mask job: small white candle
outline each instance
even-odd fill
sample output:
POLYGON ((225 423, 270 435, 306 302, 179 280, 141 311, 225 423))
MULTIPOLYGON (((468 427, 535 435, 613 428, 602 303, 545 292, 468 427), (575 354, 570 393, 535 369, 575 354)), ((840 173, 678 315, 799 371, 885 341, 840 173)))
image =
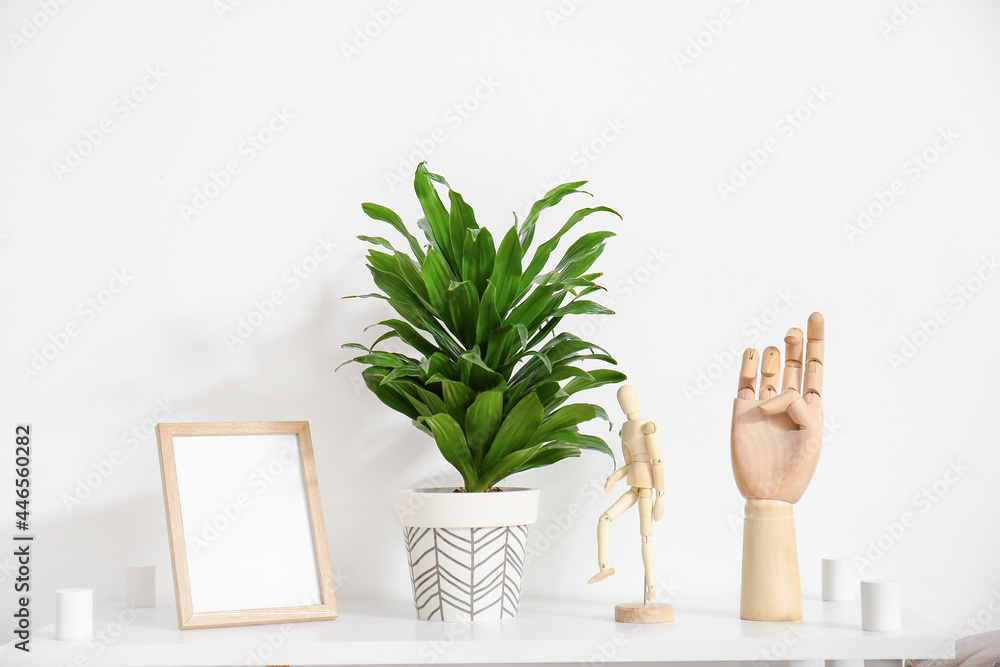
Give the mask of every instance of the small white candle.
POLYGON ((55 590, 55 639, 63 641, 86 641, 92 639, 93 629, 93 589, 81 588, 71 588, 55 590))
POLYGON ((851 601, 855 600, 858 584, 858 576, 857 569, 852 559, 848 558, 822 558, 822 600, 827 601, 851 601))
POLYGON ((901 613, 900 590, 898 581, 882 580, 878 581, 861 581, 862 622, 863 630, 877 632, 893 632, 901 629, 901 613))

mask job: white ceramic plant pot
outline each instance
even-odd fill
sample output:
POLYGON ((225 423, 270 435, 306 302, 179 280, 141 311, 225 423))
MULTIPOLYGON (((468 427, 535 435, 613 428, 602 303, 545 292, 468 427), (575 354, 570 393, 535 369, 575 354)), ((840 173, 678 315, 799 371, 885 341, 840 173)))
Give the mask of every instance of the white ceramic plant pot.
POLYGON ((527 544, 528 526, 538 520, 539 490, 501 486, 501 492, 471 493, 456 493, 453 488, 430 488, 402 490, 395 494, 395 509, 397 518, 403 527, 417 615, 422 620, 461 622, 497 621, 514 618, 517 613, 527 544))

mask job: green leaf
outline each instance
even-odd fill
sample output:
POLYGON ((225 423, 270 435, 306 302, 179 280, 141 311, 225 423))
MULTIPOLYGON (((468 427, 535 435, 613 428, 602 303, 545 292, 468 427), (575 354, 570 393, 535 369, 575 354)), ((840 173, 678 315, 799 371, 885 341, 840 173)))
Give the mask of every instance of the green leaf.
POLYGON ((478 480, 473 464, 469 449, 461 427, 450 414, 437 414, 432 416, 420 418, 424 422, 429 424, 436 443, 444 458, 450 463, 461 473, 467 490, 472 489, 478 480))
POLYGON ((463 230, 464 238, 464 245, 461 268, 462 279, 470 281, 474 284, 479 294, 483 295, 494 267, 496 252, 492 236, 487 228, 463 230))
POLYGON ((402 278, 414 294, 425 304, 429 304, 429 297, 427 288, 423 280, 420 268, 409 256, 404 253, 397 252, 394 256, 396 263, 397 274, 402 278))
MULTIPOLYGON (((426 357, 437 351, 437 347, 432 343, 419 334, 413 326, 403 320, 395 319, 390 319, 379 322, 378 325, 383 325, 388 327, 397 334, 399 338, 426 357)), ((371 327, 366 327, 366 331, 371 327)))
POLYGON ((458 283, 453 283, 445 295, 446 312, 448 317, 446 321, 457 338, 467 349, 474 346, 476 341, 478 314, 479 316, 479 298, 475 287, 469 280, 458 283))
POLYGON ((465 431, 466 427, 466 411, 476 398, 476 392, 463 383, 451 380, 443 379, 441 383, 443 398, 447 411, 465 431))
POLYGON ((577 277, 592 266, 594 262, 604 251, 606 239, 615 236, 613 232, 600 231, 586 234, 573 243, 559 262, 554 270, 558 274, 557 281, 561 281, 577 277))
POLYGON ((610 420, 606 412, 602 407, 592 404, 579 403, 565 406, 560 408, 547 417, 538 429, 538 433, 534 437, 534 441, 543 441, 553 433, 595 418, 601 418, 611 424, 610 420))
POLYGON ((377 367, 368 367, 362 371, 362 377, 368 389, 382 402, 390 408, 405 415, 411 419, 416 419, 419 414, 406 397, 393 386, 384 386, 380 383, 385 376, 386 369, 377 367))
POLYGON ((580 378, 572 380, 564 386, 564 390, 568 396, 580 391, 590 389, 609 384, 615 384, 623 382, 628 379, 624 373, 611 369, 598 369, 590 371, 591 379, 580 378))
POLYGON ((491 331, 485 348, 487 352, 483 358, 486 364, 489 368, 499 369, 515 351, 515 343, 518 339, 516 329, 512 326, 509 325, 496 328, 491 331))
POLYGON ((538 247, 529 265, 520 279, 519 293, 526 293, 535 277, 540 273, 551 253, 557 246, 563 236, 579 222, 590 214, 597 212, 610 212, 621 218, 620 214, 608 207, 598 206, 599 207, 580 209, 573 213, 567 221, 553 237, 538 247))
POLYGON ((383 206, 371 203, 362 203, 362 210, 371 218, 388 223, 400 232, 407 240, 412 251, 417 260, 422 262, 424 258, 424 254, 416 238, 409 232, 399 216, 391 210, 383 206))
POLYGON ((535 432, 539 427, 545 415, 542 404, 533 392, 522 399, 511 410, 502 423, 484 460, 484 465, 488 468, 504 457, 527 447, 535 432))
POLYGON ((576 300, 552 312, 550 317, 559 317, 571 314, 614 314, 614 311, 604 306, 593 301, 585 300, 576 300))
POLYGON ((541 446, 537 445, 521 450, 515 451, 505 456, 490 466, 480 476, 473 490, 480 492, 486 491, 494 486, 501 480, 517 471, 520 467, 526 464, 540 450, 541 446))
POLYGON ((378 293, 367 293, 369 294, 355 295, 347 295, 340 298, 345 299, 358 299, 375 298, 384 300, 388 300, 388 297, 386 295, 378 293))
MULTIPOLYGON (((454 249, 455 268, 462 267, 464 260, 464 247, 467 242, 467 230, 475 230, 480 228, 476 222, 474 211, 465 201, 459 193, 449 189, 450 210, 449 219, 450 235, 454 249)), ((463 269, 462 279, 470 279, 463 269)))
POLYGON ((444 256, 453 267, 457 266, 449 226, 449 214, 442 203, 438 194, 432 182, 431 176, 427 170, 426 163, 422 162, 417 167, 414 180, 414 189, 420 204, 431 233, 427 235, 432 244, 436 244, 444 256))
MULTIPOLYGON (((490 282, 484 292, 479 307, 478 318, 476 326, 476 330, 475 343, 481 347, 487 349, 487 358, 489 355, 489 348, 487 343, 492 333, 500 327, 501 321, 495 303, 495 297, 496 291, 494 285, 490 282)), ((496 368, 494 364, 491 368, 496 368)))
POLYGON ((396 251, 389 241, 381 237, 375 237, 362 235, 358 235, 357 238, 360 240, 377 245, 384 247, 396 253, 396 251))
POLYGON ((422 374, 418 366, 404 366, 393 370, 383 378, 381 384, 385 385, 403 377, 421 377, 422 374))
POLYGON ((434 352, 420 365, 428 376, 440 375, 447 379, 456 379, 459 373, 459 369, 455 362, 447 355, 440 352, 434 352))
POLYGON ((579 192, 590 194, 577 189, 587 181, 578 181, 559 185, 547 192, 541 199, 534 203, 523 223, 519 234, 522 250, 526 252, 531 243, 534 233, 535 225, 542 210, 556 205, 566 196, 579 192))
POLYGON ((411 405, 423 416, 429 416, 441 413, 447 413, 447 407, 442 399, 436 394, 415 383, 402 381, 392 385, 398 388, 403 396, 407 397, 411 405))
POLYGON ((512 474, 525 471, 531 469, 550 465, 560 460, 580 456, 580 449, 572 446, 544 445, 525 463, 516 470, 512 474))
POLYGON ((549 311, 550 305, 553 296, 561 289, 556 285, 546 285, 538 287, 533 291, 516 307, 508 315, 504 323, 513 324, 522 324, 530 328, 530 323, 549 311))
POLYGON ((496 308, 503 319, 513 304, 518 293, 521 273, 521 262, 523 253, 518 238, 516 226, 510 229, 503 239, 497 252, 490 280, 494 284, 497 291, 496 298, 496 308))
POLYGON ((398 368, 418 363, 415 359, 410 358, 400 354, 389 352, 374 352, 357 357, 352 361, 375 366, 384 366, 394 368, 398 368))
POLYGON ((468 443, 475 466, 478 470, 492 441, 501 423, 503 400, 503 393, 499 391, 487 391, 479 394, 466 412, 465 421, 465 427, 468 443))
POLYGON ((606 454, 611 457, 613 463, 615 459, 613 452, 604 440, 596 436, 582 434, 575 430, 569 429, 562 429, 555 432, 542 436, 537 436, 531 444, 538 444, 550 441, 557 444, 566 445, 571 445, 583 449, 600 452, 606 454))
POLYGON ((446 311, 445 302, 445 294, 455 277, 445 258, 437 248, 431 246, 421 269, 421 275, 428 294, 428 300, 438 314, 442 314, 446 311))

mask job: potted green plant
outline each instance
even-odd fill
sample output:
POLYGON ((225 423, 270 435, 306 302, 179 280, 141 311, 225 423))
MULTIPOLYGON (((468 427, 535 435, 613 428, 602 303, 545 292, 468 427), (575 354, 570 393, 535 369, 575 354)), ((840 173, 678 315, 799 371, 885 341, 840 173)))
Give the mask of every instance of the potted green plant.
POLYGON ((496 486, 507 477, 592 450, 614 456, 604 439, 579 432, 579 424, 598 417, 610 421, 600 405, 566 402, 577 392, 626 379, 622 373, 609 368, 583 369, 579 362, 617 363, 604 349, 558 328, 565 315, 613 313, 585 296, 602 289, 595 281, 603 274, 589 271, 613 232, 599 231, 580 235, 552 265, 549 261, 565 235, 592 212, 618 213, 604 206, 576 210, 553 236, 531 250, 540 213, 578 192, 585 181, 560 184, 535 203, 519 226, 517 218, 497 245, 489 229, 478 224, 472 207, 440 176, 429 172, 422 162, 415 171, 414 188, 424 215, 417 224, 428 242, 421 244, 393 210, 369 202, 361 206, 369 217, 389 224, 403 236, 409 251, 398 250, 384 237, 358 236, 372 245, 366 264, 379 291, 362 297, 385 299, 399 317, 377 323, 388 329, 369 346, 352 343, 343 346, 363 352, 352 360, 366 366, 362 373, 365 384, 384 404, 410 418, 414 426, 433 438, 442 455, 463 477, 462 489, 408 489, 396 495, 397 518, 403 523, 418 618, 444 621, 504 619, 516 615, 528 528, 537 518, 538 490, 496 486), (399 339, 412 353, 378 349, 387 339, 399 339), (435 183, 447 187, 449 206, 444 206, 435 183))

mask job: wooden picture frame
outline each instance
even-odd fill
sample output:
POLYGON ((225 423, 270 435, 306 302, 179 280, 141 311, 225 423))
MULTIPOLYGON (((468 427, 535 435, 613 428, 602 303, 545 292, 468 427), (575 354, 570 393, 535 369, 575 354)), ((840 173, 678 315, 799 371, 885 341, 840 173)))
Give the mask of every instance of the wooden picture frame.
POLYGON ((179 628, 184 629, 335 619, 338 615, 308 421, 263 421, 259 422, 159 423, 156 428, 179 628), (311 558, 315 563, 315 581, 307 564, 311 558), (304 553, 311 541, 312 554, 304 553), (247 574, 263 577, 256 582, 247 574))

